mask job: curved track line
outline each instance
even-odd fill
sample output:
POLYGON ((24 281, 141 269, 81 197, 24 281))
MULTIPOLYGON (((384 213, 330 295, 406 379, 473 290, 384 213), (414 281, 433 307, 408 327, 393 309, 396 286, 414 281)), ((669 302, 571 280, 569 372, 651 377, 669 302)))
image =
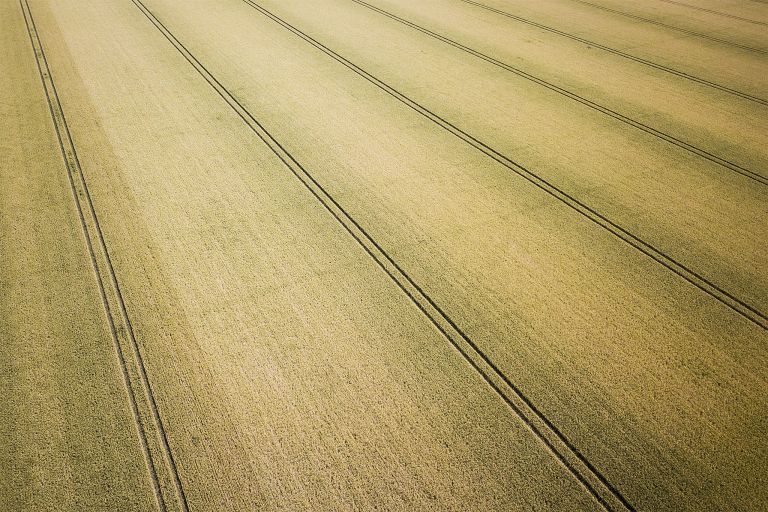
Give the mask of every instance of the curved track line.
POLYGON ((719 11, 705 8, 673 0, 658 0, 658 1, 681 6, 692 9, 714 14, 750 23, 762 25, 768 25, 768 23, 760 21, 742 17, 719 11))
POLYGON ((648 66, 703 85, 737 96, 741 98, 768 106, 768 99, 761 98, 687 73, 619 50, 581 37, 513 14, 472 0, 459 0, 466 3, 489 11, 514 20, 579 42, 584 44, 648 66))
POLYGON ((547 193, 649 257, 757 325, 768 331, 768 316, 754 307, 741 300, 701 275, 680 263, 573 196, 469 134, 398 91, 316 40, 257 4, 251 0, 242 0, 249 5, 371 83, 428 119, 547 193))
POLYGON ((142 387, 149 404, 154 425, 160 434, 162 447, 179 496, 182 511, 189 512, 185 495, 162 421, 160 417, 141 354, 135 338, 101 229, 63 110, 27 0, 20 0, 41 79, 45 92, 60 148, 65 162, 68 176, 91 261, 96 275, 99 292, 103 303, 120 364, 123 379, 126 386, 132 411, 150 474, 156 499, 161 510, 168 510, 168 503, 164 498, 157 471, 157 463, 153 459, 142 417, 138 406, 137 393, 131 381, 120 339, 121 333, 127 333, 137 364, 141 382, 138 387, 142 387), (110 285, 117 300, 116 308, 110 305, 107 289, 110 285), (98 265, 97 250, 106 263, 105 269, 98 265), (119 317, 115 319, 112 312, 119 309, 119 317))
POLYGON ((625 499, 586 458, 496 366, 491 360, 439 307, 315 179, 252 115, 165 26, 140 0, 132 0, 150 21, 282 162, 303 185, 356 241, 426 317, 435 326, 500 397, 604 508, 608 510, 635 510, 625 499))
POLYGON ((590 108, 649 134, 732 171, 747 177, 764 185, 768 185, 768 178, 756 172, 750 170, 689 143, 626 116, 616 111, 526 72, 449 38, 366 2, 362 0, 350 0, 356 3, 425 34, 498 67, 580 103, 590 108))
POLYGON ((768 50, 758 48, 740 44, 735 42, 719 38, 702 33, 685 29, 664 23, 659 21, 610 8, 583 0, 569 0, 578 3, 626 17, 662 27, 685 34, 720 43, 726 45, 735 47, 752 52, 763 54, 768 54, 768 50))

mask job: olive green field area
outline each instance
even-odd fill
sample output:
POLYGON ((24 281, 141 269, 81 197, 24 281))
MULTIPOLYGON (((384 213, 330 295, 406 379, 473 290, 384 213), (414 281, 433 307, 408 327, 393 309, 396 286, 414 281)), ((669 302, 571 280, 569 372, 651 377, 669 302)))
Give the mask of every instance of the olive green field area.
POLYGON ((0 2, 0 512, 225 511, 768 511, 768 1, 750 0, 11 0, 0 2))

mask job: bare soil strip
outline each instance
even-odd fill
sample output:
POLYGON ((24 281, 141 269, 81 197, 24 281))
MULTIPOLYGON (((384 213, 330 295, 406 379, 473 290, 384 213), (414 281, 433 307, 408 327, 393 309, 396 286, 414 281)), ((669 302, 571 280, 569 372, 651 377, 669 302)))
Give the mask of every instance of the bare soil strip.
POLYGON ((676 137, 663 132, 584 97, 540 78, 444 36, 369 3, 359 0, 351 0, 354 2, 421 32, 483 60, 558 93, 606 115, 701 157, 756 181, 764 185, 768 185, 768 177, 743 167, 686 142, 676 137))
POLYGON ((768 315, 687 266, 682 264, 570 194, 486 144, 401 93, 318 41, 251 0, 243 0, 247 4, 378 87, 420 114, 496 161, 588 219, 652 259, 762 328, 768 331, 768 315))
POLYGON ((767 99, 746 93, 686 72, 640 57, 577 35, 560 30, 491 6, 470 0, 460 0, 466 3, 540 29, 584 44, 622 57, 691 81, 764 105, 768 105, 767 99))
POLYGON ((57 134, 89 252, 97 279, 100 293, 107 316, 120 363, 121 370, 129 395, 132 409, 149 469, 159 507, 163 510, 188 510, 186 499, 178 474, 166 431, 160 417, 141 353, 136 341, 99 223, 56 90, 27 0, 20 0, 40 74, 57 134), (158 434, 163 458, 158 458, 150 449, 147 431, 158 434), (165 473, 169 474, 178 495, 174 497, 164 496, 169 490, 163 488, 161 481, 168 477, 165 473), (129 346, 133 356, 131 362, 136 368, 132 373, 127 369, 124 346, 129 346), (148 403, 150 417, 143 417, 139 403, 144 400, 148 403), (138 382, 131 379, 131 373, 140 375, 138 382), (164 473, 160 478, 157 473, 164 473))

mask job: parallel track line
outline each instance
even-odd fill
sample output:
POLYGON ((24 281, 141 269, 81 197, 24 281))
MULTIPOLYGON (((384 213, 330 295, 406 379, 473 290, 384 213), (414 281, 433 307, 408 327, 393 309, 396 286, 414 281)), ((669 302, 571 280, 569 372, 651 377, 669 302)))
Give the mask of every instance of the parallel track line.
POLYGON ((608 12, 647 23, 663 27, 670 30, 700 38, 735 47, 748 51, 763 54, 768 54, 768 50, 754 47, 719 38, 702 33, 667 24, 659 21, 618 10, 583 0, 569 0, 571 1, 585 5, 608 12))
POLYGON ((498 368, 491 360, 440 308, 383 249, 312 176, 171 32, 140 0, 131 0, 150 21, 282 162, 301 183, 353 238, 428 319, 446 338, 511 409, 606 510, 635 510, 626 500, 585 457, 498 368))
POLYGON ((494 160, 558 200, 679 276, 765 330, 768 330, 768 316, 720 287, 698 273, 685 266, 622 227, 593 208, 517 163, 398 91, 358 66, 251 0, 242 0, 247 4, 382 90, 399 101, 494 160))
POLYGON ((768 25, 768 23, 757 20, 755 20, 734 15, 720 11, 705 8, 673 0, 658 0, 658 1, 680 6, 713 14, 738 20, 750 23, 762 25, 768 25))
POLYGON ((351 0, 351 1, 447 44, 482 60, 559 94, 621 122, 723 167, 760 183, 768 186, 768 178, 760 174, 684 141, 624 115, 614 110, 554 84, 449 38, 441 34, 437 33, 362 0, 351 0))
POLYGON ((734 95, 746 100, 755 102, 768 107, 768 99, 755 96, 711 81, 670 67, 653 61, 648 60, 570 33, 516 15, 472 0, 459 0, 466 3, 491 12, 540 29, 584 44, 642 64, 671 74, 726 93, 734 95))
POLYGON ((36 61, 63 158, 89 255, 93 266, 99 291, 115 346, 123 379, 129 398, 132 413, 137 429, 158 505, 161 510, 168 510, 168 501, 164 498, 157 471, 157 463, 152 456, 143 419, 138 406, 137 393, 132 382, 120 340, 121 333, 127 334, 140 375, 139 387, 143 387, 144 395, 148 401, 155 428, 160 433, 162 447, 179 496, 182 510, 188 512, 188 506, 162 421, 160 417, 141 353, 135 338, 101 229, 72 138, 35 23, 27 0, 20 0, 36 61), (116 300, 116 307, 110 305, 107 289, 110 285, 116 300), (98 263, 97 250, 107 264, 103 269, 98 263), (119 309, 119 317, 115 319, 112 312, 119 309))

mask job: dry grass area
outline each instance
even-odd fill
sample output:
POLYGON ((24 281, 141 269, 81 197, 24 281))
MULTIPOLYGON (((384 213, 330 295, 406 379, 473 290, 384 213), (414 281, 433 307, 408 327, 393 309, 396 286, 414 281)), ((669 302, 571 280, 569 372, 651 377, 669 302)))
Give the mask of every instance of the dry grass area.
POLYGON ((758 0, 423 0, 20 0, 0 5, 0 511, 481 510, 768 511, 768 4, 758 0))

